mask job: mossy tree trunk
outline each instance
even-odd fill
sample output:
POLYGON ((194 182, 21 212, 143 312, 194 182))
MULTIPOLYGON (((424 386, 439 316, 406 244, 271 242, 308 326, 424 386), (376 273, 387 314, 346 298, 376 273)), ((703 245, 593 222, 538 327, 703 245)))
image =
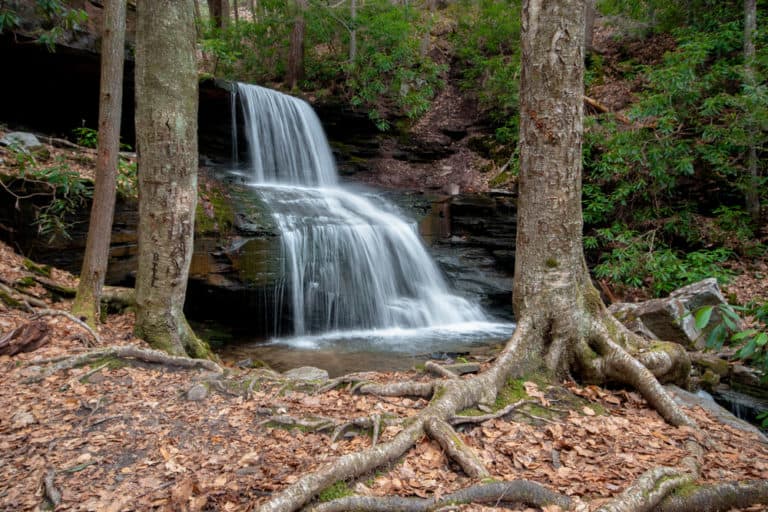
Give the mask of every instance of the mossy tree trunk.
POLYGON ((154 347, 175 355, 190 355, 196 357, 208 357, 210 352, 206 344, 196 337, 185 319, 183 309, 193 245, 194 219, 197 197, 197 129, 198 87, 195 56, 195 35, 192 0, 139 0, 136 49, 136 126, 139 163, 139 212, 138 271, 136 285, 136 333, 154 347))
POLYGON ((96 164, 96 178, 87 240, 77 293, 72 309, 73 314, 94 328, 100 319, 100 298, 107 268, 116 193, 116 180, 118 167, 122 96, 125 30, 126 24, 126 3, 121 0, 108 0, 105 4, 105 13, 102 34, 98 144, 96 164))

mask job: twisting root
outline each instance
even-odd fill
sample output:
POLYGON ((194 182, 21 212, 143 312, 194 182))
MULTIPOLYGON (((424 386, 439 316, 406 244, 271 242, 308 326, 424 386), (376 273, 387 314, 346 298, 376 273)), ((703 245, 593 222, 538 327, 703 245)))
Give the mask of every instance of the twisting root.
POLYGON ((430 418, 425 421, 424 427, 427 434, 438 442, 448 456, 457 462, 464 472, 464 473, 473 478, 486 478, 491 476, 480 459, 471 449, 463 443, 454 429, 444 421, 436 418, 430 418))
POLYGON ((523 503, 530 506, 542 507, 549 505, 556 505, 565 510, 570 509, 570 499, 566 496, 554 492, 535 482, 524 480, 517 480, 509 482, 498 482, 473 486, 436 498, 371 497, 361 496, 352 496, 342 498, 318 505, 309 509, 312 512, 342 512, 354 510, 364 512, 424 512, 434 510, 439 507, 450 504, 485 503, 523 503))
POLYGON ((65 317, 89 333, 93 338, 95 345, 101 345, 101 340, 97 332, 84 322, 70 313, 65 311, 52 309, 44 309, 42 310, 37 310, 32 319, 37 319, 46 316, 63 316, 65 317))
POLYGON ((329 430, 335 426, 335 422, 332 418, 323 418, 325 417, 307 419, 303 418, 297 418, 286 415, 280 415, 276 416, 272 416, 263 420, 258 423, 258 426, 263 426, 273 424, 289 427, 296 427, 313 431, 318 432, 329 430))
POLYGON ((499 410, 493 413, 483 415, 471 416, 455 415, 447 422, 454 426, 462 424, 471 423, 473 424, 486 422, 487 421, 505 416, 512 412, 519 407, 526 404, 537 404, 537 402, 530 400, 520 400, 512 404, 510 404, 499 410))
POLYGON ((599 347, 603 355, 602 370, 607 377, 630 385, 637 389, 646 400, 666 421, 675 426, 684 425, 697 428, 696 423, 688 417, 661 385, 653 374, 636 359, 629 354, 626 350, 613 340, 604 325, 599 322, 594 322, 592 328, 592 339, 599 347))
POLYGON ((661 512, 722 512, 735 508, 745 508, 754 504, 768 505, 768 481, 764 480, 743 482, 723 482, 716 484, 699 486, 688 492, 670 495, 663 500, 657 510, 661 512))
POLYGON ((649 512, 656 509, 660 502, 678 488, 692 483, 695 479, 694 475, 682 473, 678 469, 663 467, 656 467, 644 473, 630 486, 612 501, 599 508, 597 512, 649 512))
POLYGON ((424 369, 440 377, 452 379, 460 378, 458 374, 432 361, 427 361, 424 365, 424 369))
POLYGON ((104 358, 117 358, 129 361, 139 361, 179 368, 190 369, 200 368, 219 374, 223 374, 223 369, 215 362, 205 359, 196 359, 184 357, 173 356, 161 351, 149 349, 144 349, 134 346, 127 345, 110 347, 69 357, 58 362, 39 375, 26 379, 24 383, 32 383, 41 381, 57 372, 74 368, 104 358))

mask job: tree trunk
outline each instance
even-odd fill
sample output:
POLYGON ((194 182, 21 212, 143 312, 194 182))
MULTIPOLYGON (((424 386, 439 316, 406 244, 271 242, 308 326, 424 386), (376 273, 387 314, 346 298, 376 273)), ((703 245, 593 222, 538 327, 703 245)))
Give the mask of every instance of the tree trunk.
POLYGON ((304 39, 305 25, 304 12, 307 7, 307 0, 296 0, 297 13, 290 39, 290 44, 287 69, 285 84, 292 89, 296 87, 298 82, 304 78, 304 39))
MULTIPOLYGON (((750 142, 747 155, 747 178, 748 182, 745 197, 746 208, 757 228, 761 227, 761 214, 758 160, 755 141, 757 134, 754 121, 750 118, 748 131, 750 142)), ((744 0, 744 70, 746 86, 755 87, 755 79, 753 67, 753 63, 755 56, 755 48, 753 36, 756 30, 756 0, 744 0)), ((751 117, 752 113, 746 114, 751 117)))
POLYGON ((350 64, 353 64, 355 60, 357 52, 357 32, 356 28, 357 8, 357 0, 351 0, 350 7, 350 13, 351 27, 350 31, 349 54, 349 60, 350 64))
POLYGON ((76 297, 72 309, 73 314, 94 328, 100 319, 100 298, 107 268, 116 193, 116 182, 119 152, 126 16, 126 3, 121 0, 108 0, 105 5, 101 58, 100 95, 98 145, 96 164, 96 178, 86 248, 76 297))
POLYGON ((239 9, 238 2, 237 0, 233 0, 233 12, 234 20, 236 24, 239 22, 239 9))
POLYGON ((221 29, 228 27, 229 15, 229 6, 227 0, 208 0, 209 11, 209 15, 215 26, 221 29))
POLYGON ((176 355, 209 356, 209 348, 195 336, 184 317, 183 310, 189 266, 191 260, 197 192, 197 123, 198 93, 192 0, 138 0, 135 85, 136 89, 136 127, 139 162, 139 212, 138 271, 136 283, 136 333, 154 347, 176 355))
POLYGON ((514 297, 516 318, 529 320, 531 328, 521 350, 521 357, 531 366, 543 365, 557 377, 564 377, 573 372, 592 382, 619 381, 636 387, 655 408, 673 424, 691 424, 655 378, 685 383, 691 363, 682 347, 663 343, 650 351, 647 342, 629 332, 608 313, 591 281, 585 261, 582 243, 581 181, 582 175, 584 4, 578 0, 551 1, 527 0, 523 3, 522 36, 522 65, 520 95, 520 168, 514 297), (654 369, 656 378, 647 367, 654 369))
POLYGON ((597 12, 596 9, 595 0, 586 0, 585 5, 586 12, 585 13, 585 32, 584 30, 585 38, 585 54, 590 53, 593 49, 593 45, 594 29, 597 12))

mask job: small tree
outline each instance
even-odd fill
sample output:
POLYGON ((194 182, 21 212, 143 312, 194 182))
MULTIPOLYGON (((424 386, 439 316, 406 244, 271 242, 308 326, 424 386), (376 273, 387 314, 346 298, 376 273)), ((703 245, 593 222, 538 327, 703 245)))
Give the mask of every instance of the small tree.
POLYGON ((116 182, 119 152, 126 15, 126 3, 122 0, 106 0, 105 5, 104 25, 102 32, 99 126, 99 135, 96 165, 96 177, 87 242, 77 293, 72 312, 94 328, 100 317, 100 300, 107 267, 116 192, 116 182))
POLYGON ((197 165, 198 159, 197 136, 198 86, 195 54, 195 34, 192 0, 139 0, 136 49, 136 126, 139 163, 139 218, 136 333, 151 345, 176 355, 209 356, 210 351, 206 344, 196 336, 186 321, 183 309, 193 245, 194 219, 197 197, 197 165))

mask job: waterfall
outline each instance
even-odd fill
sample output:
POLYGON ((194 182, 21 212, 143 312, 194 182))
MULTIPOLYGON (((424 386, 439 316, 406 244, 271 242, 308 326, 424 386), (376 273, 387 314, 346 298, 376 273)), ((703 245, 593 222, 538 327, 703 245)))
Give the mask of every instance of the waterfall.
POLYGON ((415 222, 403 220, 394 208, 339 186, 334 159, 319 120, 311 107, 304 101, 269 89, 247 84, 238 84, 238 95, 243 109, 253 183, 269 208, 281 232, 285 281, 291 311, 278 314, 291 314, 294 335, 319 334, 342 330, 399 329, 425 328, 488 321, 480 307, 452 293, 419 237, 415 222))

